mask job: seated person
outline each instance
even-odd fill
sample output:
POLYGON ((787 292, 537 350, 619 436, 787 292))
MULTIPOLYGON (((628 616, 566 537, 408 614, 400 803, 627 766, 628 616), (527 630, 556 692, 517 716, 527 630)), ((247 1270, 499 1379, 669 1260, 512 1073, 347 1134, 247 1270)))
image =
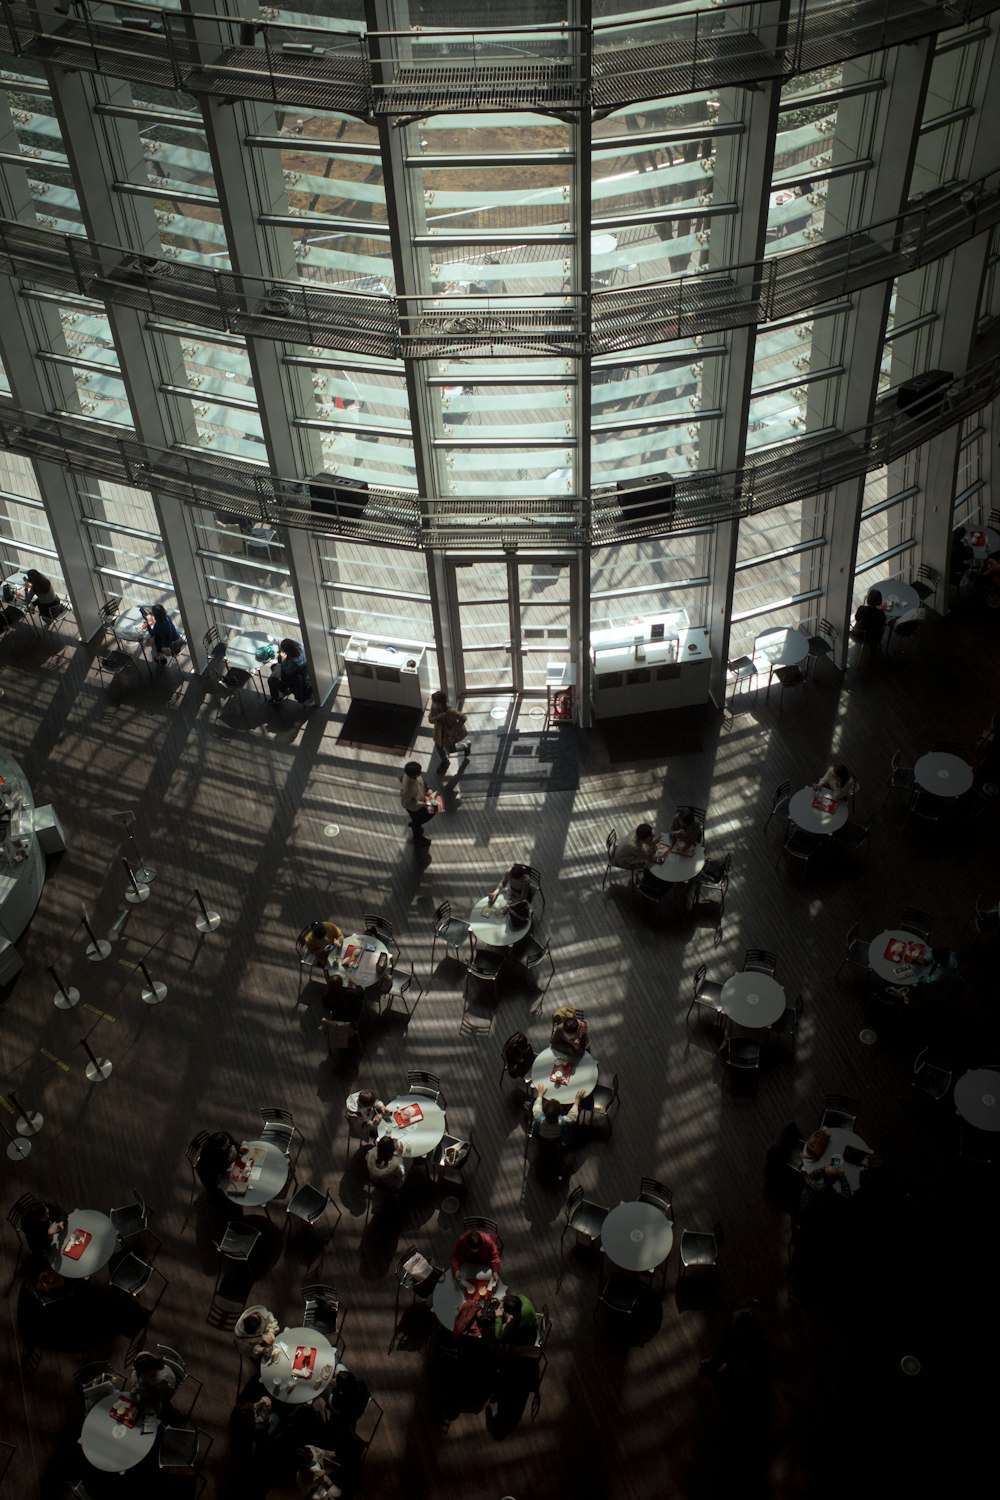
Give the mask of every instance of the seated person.
POLYGON ((555 1054, 572 1059, 579 1058, 588 1047, 588 1022, 571 1006, 562 1006, 553 1013, 550 1045, 555 1054))
POLYGON ((52 1202, 37 1200, 27 1206, 21 1216, 21 1230, 29 1251, 50 1261, 54 1247, 67 1229, 67 1211, 52 1202))
POLYGON ((308 1445, 299 1450, 300 1467, 296 1476, 297 1485, 304 1500, 337 1500, 344 1493, 333 1477, 339 1469, 336 1451, 308 1445))
POLYGON ((64 608, 62 601, 48 578, 36 569, 28 569, 24 575, 24 599, 27 606, 37 605, 39 614, 48 619, 55 619, 63 612, 64 608))
POLYGON ((333 1381, 322 1399, 328 1420, 342 1424, 352 1431, 369 1403, 369 1391, 365 1381, 351 1372, 344 1364, 338 1363, 333 1381))
POLYGON ((929 987, 929 992, 935 999, 949 997, 959 988, 961 982, 957 955, 946 947, 941 946, 932 948, 929 958, 921 968, 917 976, 917 984, 929 987))
POLYGON ((201 1149, 196 1168, 196 1172, 206 1189, 210 1192, 221 1187, 221 1180, 226 1176, 239 1150, 239 1144, 228 1132, 220 1131, 212 1134, 207 1138, 201 1149))
POLYGON ((850 1197, 852 1193, 852 1188, 842 1168, 829 1164, 804 1174, 803 1206, 808 1205, 815 1197, 828 1198, 837 1196, 850 1197))
POLYGON ((677 811, 670 829, 670 838, 675 850, 683 852, 695 848, 701 839, 701 833, 696 816, 690 807, 679 807, 677 811))
POLYGON ((272 1357, 274 1341, 279 1331, 279 1324, 268 1308, 262 1305, 256 1305, 244 1310, 234 1328, 234 1342, 241 1353, 258 1364, 264 1356, 272 1357))
POLYGON ((530 877, 527 867, 516 862, 502 878, 498 885, 490 894, 490 902, 494 901, 501 891, 506 891, 509 906, 520 901, 531 901, 533 894, 530 877))
POLYGON ((332 951, 341 949, 346 936, 332 919, 324 921, 316 920, 306 931, 302 941, 305 948, 321 965, 325 966, 332 951))
POLYGON ((971 544, 967 539, 967 527, 960 526, 953 531, 949 567, 949 581, 953 584, 960 584, 965 574, 974 560, 974 550, 971 544))
POLYGON ((855 779, 845 764, 828 767, 824 774, 814 785, 814 790, 819 791, 825 789, 831 792, 834 798, 839 800, 849 793, 855 779))
POLYGON ((656 852, 657 840, 653 828, 645 823, 641 823, 636 828, 634 833, 616 849, 615 863, 625 869, 642 869, 652 861, 656 852))
POLYGON ((174 653, 178 643, 182 641, 181 633, 174 624, 163 605, 156 604, 151 607, 150 616, 152 622, 149 627, 151 637, 157 662, 163 665, 174 653))
POLYGON ((537 1334, 537 1317, 534 1307, 527 1297, 509 1292, 505 1296, 496 1318, 495 1333, 497 1343, 505 1347, 534 1346, 537 1334))
POLYGON ((855 613, 855 623, 850 633, 853 640, 859 644, 877 647, 885 630, 886 622, 881 592, 873 588, 868 593, 864 602, 855 613))
POLYGON ((402 1159, 404 1148, 403 1142, 386 1134, 379 1138, 377 1142, 368 1148, 367 1157, 367 1168, 369 1177, 373 1184, 389 1192, 397 1192, 403 1187, 405 1179, 405 1165, 402 1159))
POLYGON ((492 1354, 492 1349, 483 1351, 482 1342, 492 1346, 495 1342, 495 1330, 498 1305, 496 1298, 472 1296, 463 1300, 456 1314, 452 1331, 455 1337, 480 1340, 481 1344, 470 1347, 488 1355, 492 1354))
POLYGON ((573 1126, 578 1118, 580 1105, 585 1095, 583 1089, 577 1092, 573 1105, 564 1114, 562 1105, 556 1099, 544 1097, 546 1084, 540 1082, 536 1087, 536 1095, 532 1108, 532 1137, 540 1142, 543 1150, 552 1160, 560 1181, 563 1174, 563 1154, 570 1144, 573 1126))
POLYGON ((345 1107, 345 1116, 352 1136, 372 1140, 376 1138, 378 1125, 385 1115, 386 1108, 383 1102, 378 1100, 373 1090, 360 1090, 348 1095, 345 1107))
POLYGON ((301 644, 288 638, 280 640, 276 664, 272 667, 268 682, 271 706, 276 708, 283 698, 293 694, 299 703, 307 702, 312 696, 312 688, 307 669, 305 651, 301 644))
POLYGON ((364 1005, 364 991, 356 986, 350 985, 338 974, 328 974, 328 981, 323 1000, 324 1018, 331 1021, 345 1021, 357 1025, 364 1005))
POLYGON ((126 1382, 126 1391, 134 1396, 140 1414, 158 1413, 163 1405, 169 1402, 177 1387, 177 1376, 162 1358, 144 1350, 137 1355, 126 1382))
POLYGON ((451 1267, 455 1279, 460 1285, 467 1286, 471 1284, 462 1277, 462 1267, 468 1264, 489 1266, 494 1276, 498 1276, 501 1262, 500 1251, 496 1237, 490 1233, 479 1229, 465 1230, 457 1239, 451 1255, 451 1267))

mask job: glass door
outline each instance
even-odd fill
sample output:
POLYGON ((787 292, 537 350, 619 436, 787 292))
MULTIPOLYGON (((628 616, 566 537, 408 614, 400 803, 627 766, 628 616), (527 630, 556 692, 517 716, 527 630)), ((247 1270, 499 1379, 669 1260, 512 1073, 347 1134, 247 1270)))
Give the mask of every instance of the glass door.
POLYGON ((450 558, 449 567, 460 672, 457 695, 493 693, 520 696, 542 696, 546 691, 547 663, 564 663, 570 659, 573 609, 571 559, 552 555, 498 557, 450 558))

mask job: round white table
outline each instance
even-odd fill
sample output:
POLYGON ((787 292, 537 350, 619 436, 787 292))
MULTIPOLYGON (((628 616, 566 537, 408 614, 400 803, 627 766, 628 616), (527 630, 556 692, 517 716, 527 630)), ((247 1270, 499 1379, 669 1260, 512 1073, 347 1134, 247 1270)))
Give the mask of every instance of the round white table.
POLYGON ((945 798, 957 797, 969 790, 973 782, 973 770, 960 756, 940 751, 932 751, 921 756, 914 765, 914 779, 923 790, 945 798))
POLYGON ((990 1132, 1000 1131, 1000 1072, 987 1068, 969 1070, 956 1082, 954 1093, 955 1108, 963 1120, 978 1129, 990 1132))
POLYGON ((531 915, 526 923, 513 923, 508 914, 508 903, 505 893, 501 892, 493 905, 489 905, 488 898, 484 898, 475 904, 470 914, 469 926, 478 943, 491 948, 510 948, 527 935, 531 927, 531 915))
POLYGON ((340 950, 333 949, 327 954, 326 967, 328 974, 340 977, 347 986, 368 989, 382 974, 391 974, 391 955, 388 946, 378 938, 367 934, 354 933, 345 937, 344 944, 340 950), (341 958, 352 945, 361 950, 357 961, 345 967, 341 958))
POLYGON ((405 1158, 419 1159, 426 1156, 438 1146, 445 1132, 446 1124, 445 1112, 436 1102, 423 1096, 411 1094, 397 1097, 387 1103, 386 1114, 378 1126, 378 1136, 388 1135, 403 1142, 405 1158), (414 1123, 404 1126, 399 1125, 394 1118, 395 1112, 411 1105, 418 1105, 421 1111, 421 1118, 414 1123))
POLYGON ((986 526, 969 527, 966 539, 972 547, 975 561, 980 561, 1000 550, 1000 534, 996 529, 986 526), (981 542, 973 539, 980 537, 984 538, 981 542))
POLYGON ((771 976, 759 972, 741 971, 731 976, 722 986, 721 1003, 724 1012, 733 1023, 749 1029, 764 1029, 777 1021, 786 1008, 784 988, 771 976))
POLYGON ((74 1209, 68 1216, 66 1233, 57 1241, 58 1251, 53 1257, 53 1264, 60 1275, 69 1280, 86 1279, 108 1263, 117 1245, 117 1235, 110 1218, 98 1210, 74 1209), (76 1231, 81 1231, 92 1236, 78 1255, 67 1254, 65 1247, 70 1244, 76 1231))
POLYGON ((546 1097, 554 1099, 563 1104, 572 1105, 578 1091, 583 1090, 586 1096, 591 1094, 598 1081, 599 1070, 596 1060, 586 1051, 578 1058, 571 1060, 555 1053, 550 1046, 539 1052, 531 1068, 531 1085, 544 1083, 546 1087, 546 1097), (568 1079, 565 1084, 553 1084, 550 1075, 555 1069, 557 1061, 561 1065, 559 1071, 568 1079), (568 1067, 573 1071, 566 1073, 568 1067))
MULTIPOLYGON (((650 875, 663 882, 673 884, 687 881, 694 878, 703 868, 706 860, 704 844, 697 844, 687 853, 672 849, 661 863, 651 862, 646 867, 650 875)), ((661 836, 661 842, 668 843, 670 838, 669 834, 661 836)))
POLYGON ((95 1468, 104 1472, 123 1472, 141 1462, 150 1452, 155 1442, 160 1424, 159 1419, 149 1432, 142 1431, 143 1422, 133 1401, 122 1393, 115 1393, 96 1403, 87 1414, 84 1420, 79 1441, 88 1462, 95 1468), (111 1416, 111 1407, 121 1400, 129 1400, 134 1426, 129 1426, 111 1416))
POLYGON ((848 801, 846 797, 834 801, 832 811, 825 811, 820 807, 814 806, 814 801, 824 797, 825 791, 816 792, 813 787, 808 786, 795 793, 789 801, 789 816, 799 829, 819 835, 830 835, 843 826, 847 820, 849 811, 848 801))
POLYGON ((280 1147, 272 1143, 259 1141, 247 1142, 253 1161, 245 1191, 240 1191, 227 1175, 219 1181, 224 1193, 234 1203, 247 1207, 261 1206, 269 1202, 282 1191, 288 1178, 290 1167, 289 1160, 280 1147))
POLYGON ((774 627, 757 637, 754 646, 754 654, 764 657, 769 663, 772 669, 785 666, 796 665, 803 661, 809 654, 808 637, 800 630, 790 627, 774 627))
MULTIPOLYGON (((439 1322, 450 1331, 453 1327, 460 1308, 467 1299, 465 1288, 458 1283, 449 1268, 435 1285, 432 1296, 433 1311, 439 1322)), ((464 1280, 474 1280, 487 1289, 486 1295, 491 1296, 501 1302, 507 1291, 507 1286, 500 1277, 494 1278, 490 1267, 476 1263, 466 1263, 460 1268, 464 1280)))
POLYGON ((899 579, 886 579, 870 585, 881 593, 888 624, 895 623, 904 613, 920 608, 921 600, 915 589, 909 584, 899 579))
POLYGON ((636 1272, 653 1270, 663 1263, 670 1251, 673 1240, 673 1224, 657 1206, 637 1201, 622 1202, 607 1215, 601 1231, 601 1243, 604 1252, 613 1263, 623 1269, 636 1272))
POLYGON ((267 632, 242 630, 230 637, 225 644, 225 657, 228 665, 260 676, 277 661, 278 640, 267 632), (271 650, 272 654, 267 660, 258 659, 257 651, 271 650))
POLYGON ((276 1337, 272 1349, 272 1358, 262 1359, 260 1370, 261 1381, 268 1393, 284 1403, 298 1405, 312 1400, 328 1387, 334 1376, 337 1361, 336 1350, 324 1334, 315 1329, 295 1327, 283 1329, 276 1337), (310 1374, 295 1375, 293 1368, 299 1350, 304 1351, 307 1358, 311 1349, 316 1351, 310 1374))
POLYGON ((930 955, 930 947, 912 933, 901 930, 887 929, 872 939, 869 946, 868 962, 871 969, 877 977, 891 984, 904 987, 914 984, 919 979, 923 964, 930 955), (903 949, 891 950, 891 944, 910 945, 921 945, 924 950, 923 956, 907 958, 903 949))
POLYGON ((830 1140, 822 1155, 814 1160, 803 1153, 803 1172, 806 1174, 832 1164, 835 1157, 839 1159, 839 1165, 853 1191, 858 1189, 863 1166, 851 1164, 843 1159, 844 1148, 849 1145, 866 1154, 870 1154, 870 1149, 863 1139, 845 1128, 834 1128, 829 1131, 830 1140))

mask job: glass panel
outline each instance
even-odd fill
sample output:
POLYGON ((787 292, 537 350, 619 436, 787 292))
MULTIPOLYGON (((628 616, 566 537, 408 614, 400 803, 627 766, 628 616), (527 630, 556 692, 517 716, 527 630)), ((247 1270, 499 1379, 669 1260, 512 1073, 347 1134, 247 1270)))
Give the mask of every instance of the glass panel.
POLYGON ((466 691, 473 692, 509 684, 513 681, 508 593, 508 567, 506 562, 484 559, 468 565, 455 564, 453 571, 459 614, 461 648, 466 691))
POLYGON ((173 585, 159 533, 158 518, 150 495, 144 491, 102 480, 78 481, 77 487, 95 567, 102 576, 107 592, 119 594, 136 603, 149 604, 161 602, 173 608, 175 604, 173 585))
POLYGON ((72 180, 60 127, 53 104, 42 94, 18 90, 12 74, 43 83, 47 82, 43 70, 26 59, 0 58, 5 78, 0 85, 10 112, 8 120, 0 119, 0 143, 6 150, 19 152, 23 158, 32 199, 41 225, 65 233, 83 233, 84 229, 77 195, 72 180))
POLYGON ((327 537, 317 537, 320 576, 328 591, 326 598, 331 628, 342 644, 354 633, 386 637, 392 641, 430 645, 435 640, 425 557, 419 553, 352 543, 327 537))
POLYGON ((5 449, 0 449, 0 577, 4 578, 37 566, 60 590, 64 590, 64 578, 32 465, 28 460, 5 449))
MULTIPOLYGON (((766 631, 780 627, 791 628, 808 627, 808 620, 816 613, 817 605, 814 601, 803 601, 794 605, 781 605, 742 621, 733 619, 729 645, 730 659, 743 655, 752 655, 755 639, 766 631)), ((774 588, 762 590, 773 594, 774 588)))
MULTIPOLYGON (((855 570, 859 574, 872 567, 875 559, 892 550, 913 542, 918 492, 913 490, 895 501, 889 501, 890 484, 899 484, 899 476, 893 471, 882 467, 866 477, 855 570)), ((865 580, 865 588, 872 586, 878 576, 891 577, 908 566, 905 559, 893 558, 879 565, 881 576, 877 571, 865 580)))
POLYGON ((571 647, 571 573, 569 564, 538 559, 518 564, 518 595, 520 610, 520 643, 523 680, 523 690, 527 693, 545 691, 547 661, 568 661, 571 647))
POLYGON ((217 619, 222 623, 256 629, 265 628, 260 621, 271 621, 283 629, 290 627, 298 628, 297 614, 282 542, 279 534, 271 528, 245 521, 221 511, 195 511, 197 548, 206 596, 217 619))
POLYGON ((707 620, 707 593, 711 531, 677 533, 669 537, 640 541, 626 548, 607 549, 592 555, 590 615, 591 631, 618 628, 639 615, 655 614, 679 608, 685 608, 693 627, 703 627, 707 620))

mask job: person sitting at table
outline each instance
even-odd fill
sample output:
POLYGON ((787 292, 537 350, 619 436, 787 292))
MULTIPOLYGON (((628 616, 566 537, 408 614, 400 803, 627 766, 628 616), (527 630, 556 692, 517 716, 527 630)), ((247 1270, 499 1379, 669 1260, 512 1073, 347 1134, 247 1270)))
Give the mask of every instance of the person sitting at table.
POLYGON ((584 1017, 578 1015, 573 1006, 561 1006, 552 1014, 552 1026, 550 1045, 555 1054, 573 1059, 581 1057, 588 1046, 588 1024, 584 1017))
POLYGON ((625 869, 642 869, 652 861, 656 853, 657 841, 654 830, 649 824, 641 823, 636 828, 633 834, 616 849, 615 863, 625 869))
POLYGON ((21 1216, 21 1230, 29 1252, 49 1259, 56 1241, 66 1232, 68 1215, 67 1211, 54 1203, 36 1199, 26 1207, 21 1216))
POLYGON ((345 1107, 345 1116, 352 1136, 364 1139, 375 1139, 377 1135, 377 1126, 386 1115, 386 1106, 382 1101, 378 1100, 373 1090, 367 1089, 348 1094, 345 1107))
POLYGON ((161 665, 166 663, 169 658, 176 654, 175 648, 182 639, 181 633, 176 627, 162 604, 153 604, 150 613, 151 623, 150 628, 150 637, 153 645, 157 663, 161 665))
POLYGON ((877 650, 886 626, 886 617, 880 590, 874 588, 869 590, 864 602, 855 612, 854 623, 850 633, 852 640, 864 647, 870 647, 877 650))
POLYGON ((64 605, 47 577, 35 569, 29 569, 23 574, 25 583, 24 602, 29 609, 33 604, 37 606, 39 615, 51 620, 57 618, 64 610, 64 605))
POLYGON ((953 531, 949 564, 949 582, 954 585, 960 585, 965 574, 974 561, 974 550, 971 544, 967 539, 967 527, 960 526, 953 531))
POLYGON ((147 1351, 142 1351, 136 1356, 126 1381, 126 1391, 134 1397, 140 1414, 145 1415, 152 1413, 159 1414, 161 1407, 169 1402, 177 1387, 177 1377, 174 1371, 162 1358, 147 1351))
POLYGON ((402 1159, 404 1148, 404 1142, 385 1133, 367 1150, 367 1167, 369 1178, 374 1185, 388 1192, 397 1192, 403 1187, 405 1179, 405 1164, 402 1159))
POLYGON ((344 1493, 334 1479, 339 1467, 336 1451, 308 1444, 299 1450, 300 1467, 296 1476, 296 1482, 304 1500, 337 1500, 344 1493))
POLYGON ((804 1206, 817 1197, 828 1198, 837 1196, 851 1197, 852 1188, 843 1169, 831 1163, 808 1172, 804 1177, 803 1200, 804 1206))
POLYGON ((534 896, 527 866, 519 863, 514 863, 500 881, 488 898, 492 904, 502 891, 506 891, 508 906, 521 902, 530 902, 534 896))
POLYGON ((352 1432, 368 1404, 370 1395, 366 1382, 352 1372, 342 1363, 338 1362, 333 1380, 329 1388, 313 1404, 313 1408, 322 1419, 352 1432))
POLYGON ((495 1335, 498 1345, 507 1348, 534 1345, 537 1335, 537 1315, 531 1301, 523 1295, 507 1292, 496 1317, 495 1335))
POLYGON ((280 1330, 278 1321, 266 1306, 256 1305, 244 1310, 234 1326, 234 1343, 241 1353, 258 1365, 264 1356, 272 1357, 275 1338, 280 1330))
POLYGON ((210 1192, 220 1187, 220 1180, 226 1176, 239 1150, 239 1143, 228 1132, 218 1131, 208 1136, 201 1149, 196 1168, 197 1173, 205 1188, 210 1192))
POLYGON ((849 793, 855 779, 845 764, 829 766, 821 778, 814 785, 814 790, 818 792, 825 789, 831 792, 835 800, 839 800, 849 793))
POLYGON ((293 695, 299 703, 306 703, 312 696, 312 688, 307 669, 305 651, 301 644, 289 638, 284 638, 279 643, 277 660, 271 669, 268 682, 271 706, 276 708, 285 697, 293 695))
POLYGON ((695 815, 691 807, 679 807, 677 811, 670 829, 670 837, 674 850, 681 853, 693 850, 700 841, 701 832, 695 815))
POLYGON ((494 1276, 499 1276, 501 1256, 497 1238, 489 1232, 478 1229, 464 1230, 457 1238, 451 1254, 450 1263, 454 1278, 459 1285, 468 1287, 471 1283, 461 1275, 464 1264, 480 1264, 489 1267, 494 1276))
POLYGON ((330 960, 332 955, 339 952, 345 940, 345 935, 332 919, 314 921, 306 930, 302 940, 303 947, 314 958, 317 967, 325 969, 328 981, 333 977, 330 968, 330 960))
POLYGON ((561 1181, 564 1174, 565 1153, 571 1141, 572 1129, 578 1118, 580 1106, 586 1091, 578 1090, 573 1104, 566 1113, 557 1099, 545 1097, 546 1084, 540 1083, 535 1086, 536 1096, 532 1106, 532 1138, 538 1141, 544 1157, 550 1167, 554 1166, 557 1179, 561 1181))

